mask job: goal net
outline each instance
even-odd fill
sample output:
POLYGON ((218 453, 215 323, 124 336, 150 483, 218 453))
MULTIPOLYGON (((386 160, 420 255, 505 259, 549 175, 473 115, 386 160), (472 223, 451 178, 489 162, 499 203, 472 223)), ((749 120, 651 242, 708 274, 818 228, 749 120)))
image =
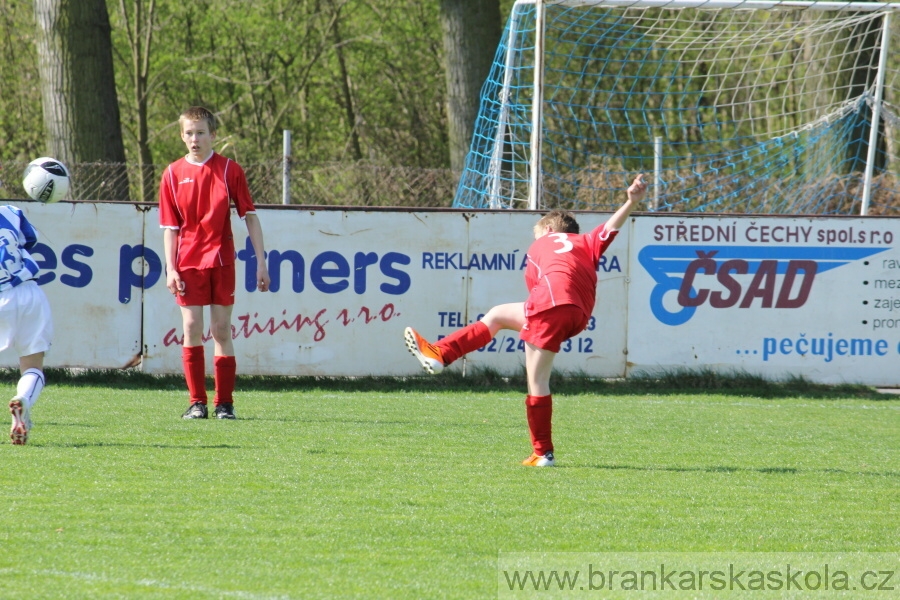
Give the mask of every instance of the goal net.
POLYGON ((889 53, 890 31, 898 26, 900 4, 698 0, 518 0, 514 5, 482 94, 475 132, 454 201, 455 207, 612 210, 623 202, 625 189, 636 173, 645 173, 650 184, 647 205, 650 210, 730 213, 835 214, 898 214, 898 116, 900 61, 889 53))

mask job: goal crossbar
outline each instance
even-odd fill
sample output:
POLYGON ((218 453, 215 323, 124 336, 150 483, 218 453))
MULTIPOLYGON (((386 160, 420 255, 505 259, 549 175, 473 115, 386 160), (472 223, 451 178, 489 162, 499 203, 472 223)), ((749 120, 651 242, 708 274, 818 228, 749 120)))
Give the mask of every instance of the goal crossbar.
POLYGON ((850 11, 863 12, 900 10, 900 3, 862 2, 841 2, 810 0, 775 1, 761 0, 542 0, 517 0, 515 4, 522 5, 534 5, 540 2, 547 6, 554 5, 574 7, 599 6, 626 8, 654 8, 677 9, 693 8, 700 9, 728 9, 773 10, 777 9, 792 10, 804 9, 826 11, 850 11))

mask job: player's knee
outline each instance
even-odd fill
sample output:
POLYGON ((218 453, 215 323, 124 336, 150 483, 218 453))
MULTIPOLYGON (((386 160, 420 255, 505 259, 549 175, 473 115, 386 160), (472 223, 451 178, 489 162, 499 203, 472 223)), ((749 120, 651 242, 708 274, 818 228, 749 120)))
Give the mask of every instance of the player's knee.
POLYGON ((214 340, 219 343, 223 343, 227 340, 231 340, 231 324, 226 322, 216 322, 211 324, 211 330, 210 332, 214 340))

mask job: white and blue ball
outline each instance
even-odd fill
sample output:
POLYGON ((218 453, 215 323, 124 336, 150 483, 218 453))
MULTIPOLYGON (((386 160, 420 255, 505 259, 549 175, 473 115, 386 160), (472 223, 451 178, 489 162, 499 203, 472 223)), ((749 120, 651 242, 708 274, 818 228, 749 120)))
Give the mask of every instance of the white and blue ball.
POLYGON ((34 200, 45 203, 53 203, 62 199, 66 194, 69 188, 70 180, 69 172, 63 163, 53 158, 43 157, 34 160, 26 167, 23 178, 23 186, 28 196, 34 200))

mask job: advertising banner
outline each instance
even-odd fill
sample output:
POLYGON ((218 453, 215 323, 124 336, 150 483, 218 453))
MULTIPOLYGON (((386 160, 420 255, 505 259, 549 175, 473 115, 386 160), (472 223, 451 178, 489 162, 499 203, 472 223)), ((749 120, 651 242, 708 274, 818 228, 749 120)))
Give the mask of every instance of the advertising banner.
MULTIPOLYGON (((618 377, 686 368, 758 374, 770 378, 801 376, 817 382, 900 386, 900 252, 895 248, 899 222, 892 218, 640 215, 632 217, 608 250, 598 270, 597 304, 587 329, 564 345, 556 360, 557 369, 599 377, 618 377)), ((421 374, 421 369, 404 347, 402 332, 409 325, 433 341, 477 320, 494 305, 525 300, 524 266, 538 213, 523 211, 439 211, 315 209, 281 205, 259 207, 272 283, 270 293, 255 290, 256 264, 243 221, 233 215, 237 279, 232 335, 240 374, 348 376, 421 374)), ((53 308, 56 337, 46 361, 48 367, 120 368, 137 365, 147 373, 181 373, 182 314, 165 285, 163 247, 156 206, 121 203, 60 203, 52 205, 17 202, 39 231, 40 243, 33 252, 42 270, 40 282, 53 308)), ((511 374, 524 368, 524 346, 516 332, 501 331, 488 346, 455 363, 453 369, 484 367, 511 374)), ((609 217, 603 214, 578 213, 582 231, 588 231, 609 217)), ((17 358, 9 350, 0 354, 0 366, 16 366, 17 358)), ((212 363, 213 343, 206 324, 207 360, 212 363)))
MULTIPOLYGON (((487 213, 379 211, 307 211, 270 209, 259 211, 268 253, 267 261, 272 283, 270 293, 255 290, 255 264, 244 224, 235 216, 231 223, 238 244, 236 301, 233 314, 234 342, 242 374, 363 376, 368 375, 421 375, 419 363, 408 353, 403 342, 403 329, 409 325, 433 342, 478 318, 496 304, 525 301, 524 260, 538 214, 517 212, 487 213)), ((587 370, 596 377, 624 375, 625 315, 624 255, 628 248, 625 231, 600 268, 611 275, 599 288, 605 297, 587 331, 566 343, 558 358, 560 369, 587 370)), ((146 288, 144 322, 145 344, 144 371, 152 373, 181 373, 181 315, 160 277, 157 284, 146 288)), ((524 367, 524 346, 516 332, 504 331, 483 349, 454 364, 452 368, 487 367, 510 373, 524 367)), ((162 258, 162 234, 148 226, 147 251, 162 258)), ((151 225, 157 212, 153 208, 146 217, 151 225)))
MULTIPOLYGON (((466 221, 461 215, 415 214, 405 212, 259 210, 267 250, 271 292, 256 291, 256 265, 245 224, 234 215, 231 221, 237 248, 237 288, 233 312, 234 342, 241 374, 306 375, 390 375, 415 373, 419 365, 404 349, 402 334, 405 323, 425 322, 429 315, 457 310, 466 303, 465 287, 447 280, 444 272, 421 269, 417 262, 423 248, 450 248, 466 242, 466 221)), ((170 293, 163 285, 147 289, 145 319, 146 352, 144 370, 153 373, 181 372, 181 316, 170 293)), ((162 236, 157 226, 155 241, 147 239, 149 248, 162 255, 162 236)), ((208 341, 207 360, 212 361, 212 341, 208 341)), ((154 208, 148 216, 148 224, 158 218, 154 208)))
MULTIPOLYGON (((140 364, 141 338, 142 285, 155 285, 163 264, 156 264, 149 277, 144 278, 143 235, 145 209, 133 204, 62 203, 47 205, 35 202, 16 203, 38 232, 38 244, 30 251, 41 269, 38 281, 48 298, 53 315, 55 335, 52 347, 45 360, 46 366, 66 366, 105 369, 140 364)), ((0 367, 18 367, 18 358, 11 349, 0 353, 0 367)))
POLYGON ((629 360, 632 372, 698 367, 754 373, 773 378, 802 376, 816 382, 900 385, 900 254, 895 247, 900 230, 895 219, 823 217, 800 218, 772 217, 652 217, 635 218, 629 296, 629 360))

